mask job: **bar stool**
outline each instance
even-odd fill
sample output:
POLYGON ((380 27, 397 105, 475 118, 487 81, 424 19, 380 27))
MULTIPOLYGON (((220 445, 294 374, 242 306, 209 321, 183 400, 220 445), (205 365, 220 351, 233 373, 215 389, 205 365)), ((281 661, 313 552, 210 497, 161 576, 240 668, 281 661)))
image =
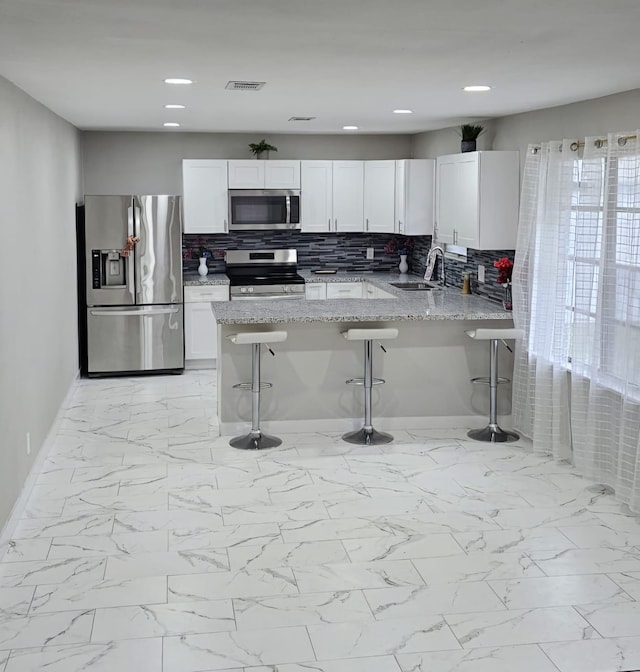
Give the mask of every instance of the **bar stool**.
POLYGON ((275 447, 283 443, 280 438, 263 433, 260 428, 260 401, 261 389, 272 388, 272 383, 261 382, 260 378, 261 368, 260 348, 263 343, 271 354, 276 355, 267 344, 286 341, 287 337, 287 331, 272 331, 268 332, 241 332, 227 336, 231 342, 237 345, 251 344, 253 348, 252 357, 252 381, 235 385, 232 387, 243 390, 252 390, 252 428, 248 434, 232 438, 228 443, 233 447, 241 449, 250 449, 257 450, 275 447))
POLYGON ((508 378, 498 378, 498 342, 502 341, 506 348, 512 351, 505 341, 523 338, 524 334, 523 330, 512 328, 480 328, 465 332, 469 337, 478 340, 490 340, 490 377, 472 378, 471 383, 488 384, 490 389, 490 400, 489 423, 485 428, 468 431, 467 436, 474 440, 486 442, 513 442, 520 438, 517 433, 504 430, 497 425, 497 394, 498 384, 510 382, 508 378))
MULTIPOLYGON (((373 378, 372 373, 373 360, 372 355, 372 340, 385 340, 398 338, 398 330, 394 328, 357 328, 341 332, 344 338, 351 341, 364 341, 364 377, 346 380, 346 384, 364 385, 365 409, 364 425, 361 429, 343 434, 342 439, 347 442, 360 445, 374 445, 385 444, 393 441, 393 437, 389 434, 375 430, 372 425, 372 386, 385 383, 384 379, 373 378)), ((382 350, 386 352, 385 348, 379 343, 382 350)))

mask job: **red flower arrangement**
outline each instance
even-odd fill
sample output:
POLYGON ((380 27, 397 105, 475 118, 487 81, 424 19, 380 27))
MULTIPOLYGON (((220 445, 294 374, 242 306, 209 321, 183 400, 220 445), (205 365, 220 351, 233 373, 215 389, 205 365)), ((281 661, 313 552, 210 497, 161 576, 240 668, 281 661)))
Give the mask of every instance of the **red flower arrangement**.
POLYGON ((505 286, 509 286, 511 282, 513 266, 513 262, 507 257, 503 257, 494 262, 493 266, 498 269, 498 278, 497 282, 505 286))
POLYGON ((413 238, 404 236, 393 236, 387 243, 384 248, 384 252, 388 254, 407 254, 414 248, 414 242, 413 238))

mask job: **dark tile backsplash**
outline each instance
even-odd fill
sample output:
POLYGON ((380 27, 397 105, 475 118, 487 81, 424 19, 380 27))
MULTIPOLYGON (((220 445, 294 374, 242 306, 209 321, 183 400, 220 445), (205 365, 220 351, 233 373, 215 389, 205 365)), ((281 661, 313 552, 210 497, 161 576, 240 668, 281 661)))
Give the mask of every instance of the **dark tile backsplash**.
MULTIPOLYGON (((222 234, 197 235, 187 234, 183 235, 183 254, 185 271, 196 271, 198 264, 197 251, 200 244, 210 251, 214 257, 208 261, 210 272, 224 272, 224 251, 234 249, 282 249, 295 248, 298 252, 298 264, 300 269, 335 268, 341 271, 357 272, 376 271, 391 271, 397 269, 399 262, 398 254, 385 254, 384 247, 394 235, 388 234, 353 233, 308 234, 292 231, 265 231, 222 234), (366 247, 374 247, 374 260, 366 259, 366 247)), ((431 236, 414 237, 415 250, 428 250, 431 236)), ((415 264, 419 269, 419 255, 408 256, 411 271, 415 264)))
MULTIPOLYGON (((195 271, 198 266, 197 249, 202 245, 214 255, 207 261, 211 273, 224 272, 224 251, 231 249, 268 249, 295 248, 298 252, 298 264, 300 269, 332 268, 349 272, 396 271, 399 263, 399 255, 384 253, 384 247, 394 234, 346 233, 316 234, 304 234, 294 231, 258 231, 224 234, 210 234, 206 235, 184 234, 183 239, 184 271, 195 271), (366 260, 366 247, 374 247, 374 260, 366 260)), ((462 288, 462 271, 470 271, 472 291, 495 300, 503 300, 504 288, 497 283, 498 272, 493 266, 493 262, 502 257, 514 258, 514 250, 481 251, 469 249, 466 262, 446 258, 447 285, 462 288), (477 265, 485 265, 485 284, 477 283, 477 265)), ((432 236, 415 236, 414 248, 408 258, 410 272, 423 275, 426 268, 426 258, 431 245, 432 236)), ((439 278, 440 269, 436 266, 434 278, 439 278)))

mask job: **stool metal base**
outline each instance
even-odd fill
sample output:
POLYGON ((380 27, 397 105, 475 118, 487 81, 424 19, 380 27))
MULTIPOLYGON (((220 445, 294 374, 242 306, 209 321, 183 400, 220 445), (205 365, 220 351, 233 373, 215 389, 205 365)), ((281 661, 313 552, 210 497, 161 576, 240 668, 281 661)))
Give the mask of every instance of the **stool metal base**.
POLYGON ((514 432, 504 430, 496 424, 490 424, 483 429, 470 430, 467 434, 468 437, 474 440, 485 442, 497 443, 506 442, 513 442, 519 440, 519 435, 514 432))
POLYGON ((372 426, 368 428, 364 427, 358 430, 342 435, 342 440, 349 443, 360 445, 377 445, 386 444, 391 442, 395 439, 392 435, 375 430, 372 426))
POLYGON ((249 434, 232 438, 229 442, 229 445, 235 448, 249 450, 261 450, 276 447, 282 444, 282 440, 280 438, 266 434, 259 430, 257 431, 251 431, 249 434))

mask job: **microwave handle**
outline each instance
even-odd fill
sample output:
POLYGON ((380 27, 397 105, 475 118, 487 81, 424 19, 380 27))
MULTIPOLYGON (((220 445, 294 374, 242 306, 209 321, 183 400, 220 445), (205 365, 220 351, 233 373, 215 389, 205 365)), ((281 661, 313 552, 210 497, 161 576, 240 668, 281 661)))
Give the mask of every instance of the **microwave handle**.
POLYGON ((291 198, 288 194, 285 198, 286 208, 286 224, 290 224, 291 222, 291 198))

